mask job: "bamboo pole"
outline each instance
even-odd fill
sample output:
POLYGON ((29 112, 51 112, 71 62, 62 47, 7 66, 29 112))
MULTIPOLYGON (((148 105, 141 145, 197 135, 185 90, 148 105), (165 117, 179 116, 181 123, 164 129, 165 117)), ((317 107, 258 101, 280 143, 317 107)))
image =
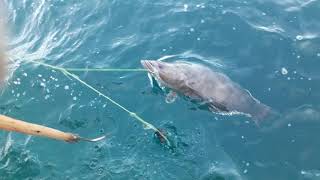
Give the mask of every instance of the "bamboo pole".
POLYGON ((68 133, 41 125, 30 123, 20 120, 14 119, 10 117, 4 115, 0 115, 0 129, 8 131, 12 131, 30 135, 41 136, 50 138, 58 140, 62 140, 68 142, 76 142, 80 140, 95 142, 101 140, 105 138, 105 136, 100 137, 95 139, 86 139, 71 133, 68 133))

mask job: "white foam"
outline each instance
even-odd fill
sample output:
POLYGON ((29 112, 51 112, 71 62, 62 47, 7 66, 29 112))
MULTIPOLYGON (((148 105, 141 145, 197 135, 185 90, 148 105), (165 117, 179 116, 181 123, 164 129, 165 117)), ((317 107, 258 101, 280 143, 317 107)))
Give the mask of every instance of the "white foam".
POLYGON ((186 13, 188 10, 188 6, 189 8, 188 4, 184 4, 183 9, 186 13))
POLYGON ((266 26, 258 25, 250 23, 251 26, 258 30, 260 30, 273 33, 281 33, 285 32, 285 30, 279 26, 278 25, 266 26))

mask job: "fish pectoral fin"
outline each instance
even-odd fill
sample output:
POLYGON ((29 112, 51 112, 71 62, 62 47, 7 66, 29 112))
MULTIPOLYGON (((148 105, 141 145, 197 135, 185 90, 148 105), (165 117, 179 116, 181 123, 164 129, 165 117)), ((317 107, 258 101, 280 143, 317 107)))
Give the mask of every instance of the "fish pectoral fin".
POLYGON ((170 91, 166 96, 165 100, 167 104, 168 103, 169 104, 174 102, 177 98, 178 96, 176 92, 172 91, 170 91))
POLYGON ((210 101, 209 108, 209 109, 215 112, 229 112, 229 111, 226 106, 225 106, 222 104, 218 102, 212 101, 211 103, 210 101))

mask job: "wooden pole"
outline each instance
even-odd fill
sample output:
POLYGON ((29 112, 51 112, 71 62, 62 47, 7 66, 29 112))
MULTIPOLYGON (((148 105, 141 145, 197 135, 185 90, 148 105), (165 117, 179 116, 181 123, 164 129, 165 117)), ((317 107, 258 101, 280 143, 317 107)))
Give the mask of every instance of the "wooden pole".
POLYGON ((64 132, 51 128, 44 126, 26 122, 8 117, 9 116, 0 115, 0 129, 2 129, 8 131, 13 131, 25 134, 40 136, 42 136, 59 140, 62 140, 68 142, 75 142, 79 140, 79 137, 73 134, 64 132))

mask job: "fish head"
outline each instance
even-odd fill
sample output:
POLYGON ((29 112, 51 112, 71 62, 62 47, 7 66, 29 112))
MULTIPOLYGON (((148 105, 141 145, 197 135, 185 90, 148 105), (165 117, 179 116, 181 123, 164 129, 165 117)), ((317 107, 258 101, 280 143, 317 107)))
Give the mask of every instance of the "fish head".
POLYGON ((173 89, 179 89, 179 86, 181 86, 181 83, 184 82, 185 77, 183 72, 181 70, 176 64, 159 61, 149 60, 142 60, 141 63, 145 69, 147 69, 150 74, 162 85, 173 89))

